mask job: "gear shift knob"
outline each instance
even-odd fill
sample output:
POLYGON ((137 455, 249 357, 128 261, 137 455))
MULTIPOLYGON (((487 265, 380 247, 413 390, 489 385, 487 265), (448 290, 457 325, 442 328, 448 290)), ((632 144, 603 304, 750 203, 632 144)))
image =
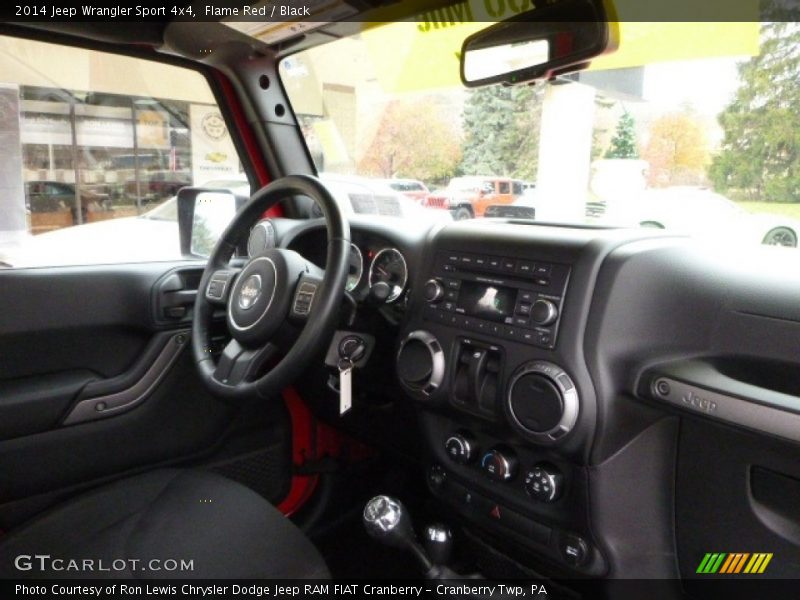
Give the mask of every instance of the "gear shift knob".
POLYGON ((426 572, 432 568, 432 563, 416 539, 410 517, 406 509, 400 501, 388 496, 381 495, 373 498, 367 502, 363 512, 363 522, 369 535, 379 541, 388 545, 408 551, 415 555, 426 572))
POLYGON ((409 544, 414 542, 415 538, 410 518, 404 506, 400 501, 384 495, 379 495, 367 502, 363 514, 363 519, 367 532, 373 537, 380 541, 392 546, 406 549, 409 544))
POLYGON ((423 544, 426 551, 433 564, 439 566, 447 564, 451 557, 453 546, 453 538, 451 530, 443 524, 436 523, 428 526, 425 530, 423 537, 423 544))

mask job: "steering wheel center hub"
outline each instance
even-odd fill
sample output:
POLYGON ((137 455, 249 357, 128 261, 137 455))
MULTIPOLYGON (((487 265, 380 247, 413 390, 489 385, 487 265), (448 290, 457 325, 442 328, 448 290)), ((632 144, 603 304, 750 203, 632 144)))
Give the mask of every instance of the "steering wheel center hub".
POLYGON ((283 297, 287 288, 285 265, 278 254, 270 256, 259 256, 250 261, 240 274, 233 288, 228 305, 228 321, 232 335, 242 343, 247 344, 259 342, 269 338, 286 315, 287 299, 283 297))

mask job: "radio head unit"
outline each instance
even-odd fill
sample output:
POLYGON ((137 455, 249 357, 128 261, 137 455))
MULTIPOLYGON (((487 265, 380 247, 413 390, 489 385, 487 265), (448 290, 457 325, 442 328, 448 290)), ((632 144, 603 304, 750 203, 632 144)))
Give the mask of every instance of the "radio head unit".
POLYGON ((532 260, 454 252, 439 252, 436 256, 432 278, 425 285, 424 293, 427 304, 425 312, 426 319, 469 331, 551 349, 555 346, 561 309, 570 271, 568 265, 532 260))

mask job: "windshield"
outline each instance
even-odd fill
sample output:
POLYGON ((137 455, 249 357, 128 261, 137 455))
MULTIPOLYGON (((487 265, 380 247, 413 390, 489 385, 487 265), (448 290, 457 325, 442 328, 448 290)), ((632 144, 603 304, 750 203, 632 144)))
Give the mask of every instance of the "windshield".
POLYGON ((620 49, 595 60, 589 69, 532 86, 492 86, 468 90, 459 81, 457 56, 464 37, 488 24, 466 23, 426 29, 422 23, 392 23, 289 56, 281 62, 281 76, 318 170, 387 183, 402 194, 407 188, 391 180, 417 180, 430 190, 413 198, 422 209, 447 213, 454 219, 523 218, 546 222, 665 228, 707 238, 796 246, 800 213, 800 158, 794 132, 800 121, 798 30, 793 23, 620 23, 620 49))

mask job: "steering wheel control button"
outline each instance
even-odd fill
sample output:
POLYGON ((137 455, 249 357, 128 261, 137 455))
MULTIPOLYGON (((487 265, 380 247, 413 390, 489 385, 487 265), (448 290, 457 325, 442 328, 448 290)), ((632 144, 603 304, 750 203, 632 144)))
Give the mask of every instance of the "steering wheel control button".
POLYGON ((443 299, 445 291, 443 286, 439 280, 435 279, 431 279, 425 283, 423 290, 424 297, 426 302, 434 304, 437 303, 443 299))
POLYGON ((542 298, 538 298, 533 304, 530 309, 531 320, 538 325, 544 326, 549 325, 555 322, 558 316, 558 309, 554 302, 550 300, 542 298))
POLYGON ((217 271, 212 274, 206 289, 206 298, 213 302, 224 302, 226 299, 226 295, 229 288, 229 283, 233 277, 234 273, 230 271, 217 271))
POLYGON ((456 433, 447 438, 445 442, 445 450, 448 456, 455 462, 461 464, 467 464, 474 460, 476 453, 476 448, 474 440, 468 433, 456 433))
POLYGON ((317 285, 314 283, 305 281, 307 282, 301 282, 297 290, 293 306, 293 313, 298 316, 307 316, 310 312, 317 289, 317 285))
POLYGON ((561 495, 563 487, 564 475, 555 467, 545 463, 539 463, 526 473, 524 483, 526 492, 535 500, 545 502, 552 502, 558 499, 561 495))
POLYGON ((561 539, 560 548, 561 554, 563 558, 570 566, 579 567, 586 563, 589 553, 589 547, 585 540, 576 535, 568 534, 564 534, 561 539))
POLYGON ((503 448, 493 448, 483 455, 480 466, 489 478, 495 481, 507 482, 513 480, 517 473, 518 463, 516 456, 511 450, 503 448))
POLYGON ((506 401, 506 407, 512 424, 532 441, 545 444, 553 444, 571 431, 578 419, 579 403, 577 390, 571 378, 557 365, 544 361, 535 361, 524 365, 513 374, 509 383, 506 401))
POLYGON ((411 393, 420 398, 425 399, 439 389, 444 379, 445 369, 445 360, 444 353, 437 339, 429 332, 422 330, 418 330, 409 334, 401 343, 396 360, 396 371, 401 384, 411 393))

